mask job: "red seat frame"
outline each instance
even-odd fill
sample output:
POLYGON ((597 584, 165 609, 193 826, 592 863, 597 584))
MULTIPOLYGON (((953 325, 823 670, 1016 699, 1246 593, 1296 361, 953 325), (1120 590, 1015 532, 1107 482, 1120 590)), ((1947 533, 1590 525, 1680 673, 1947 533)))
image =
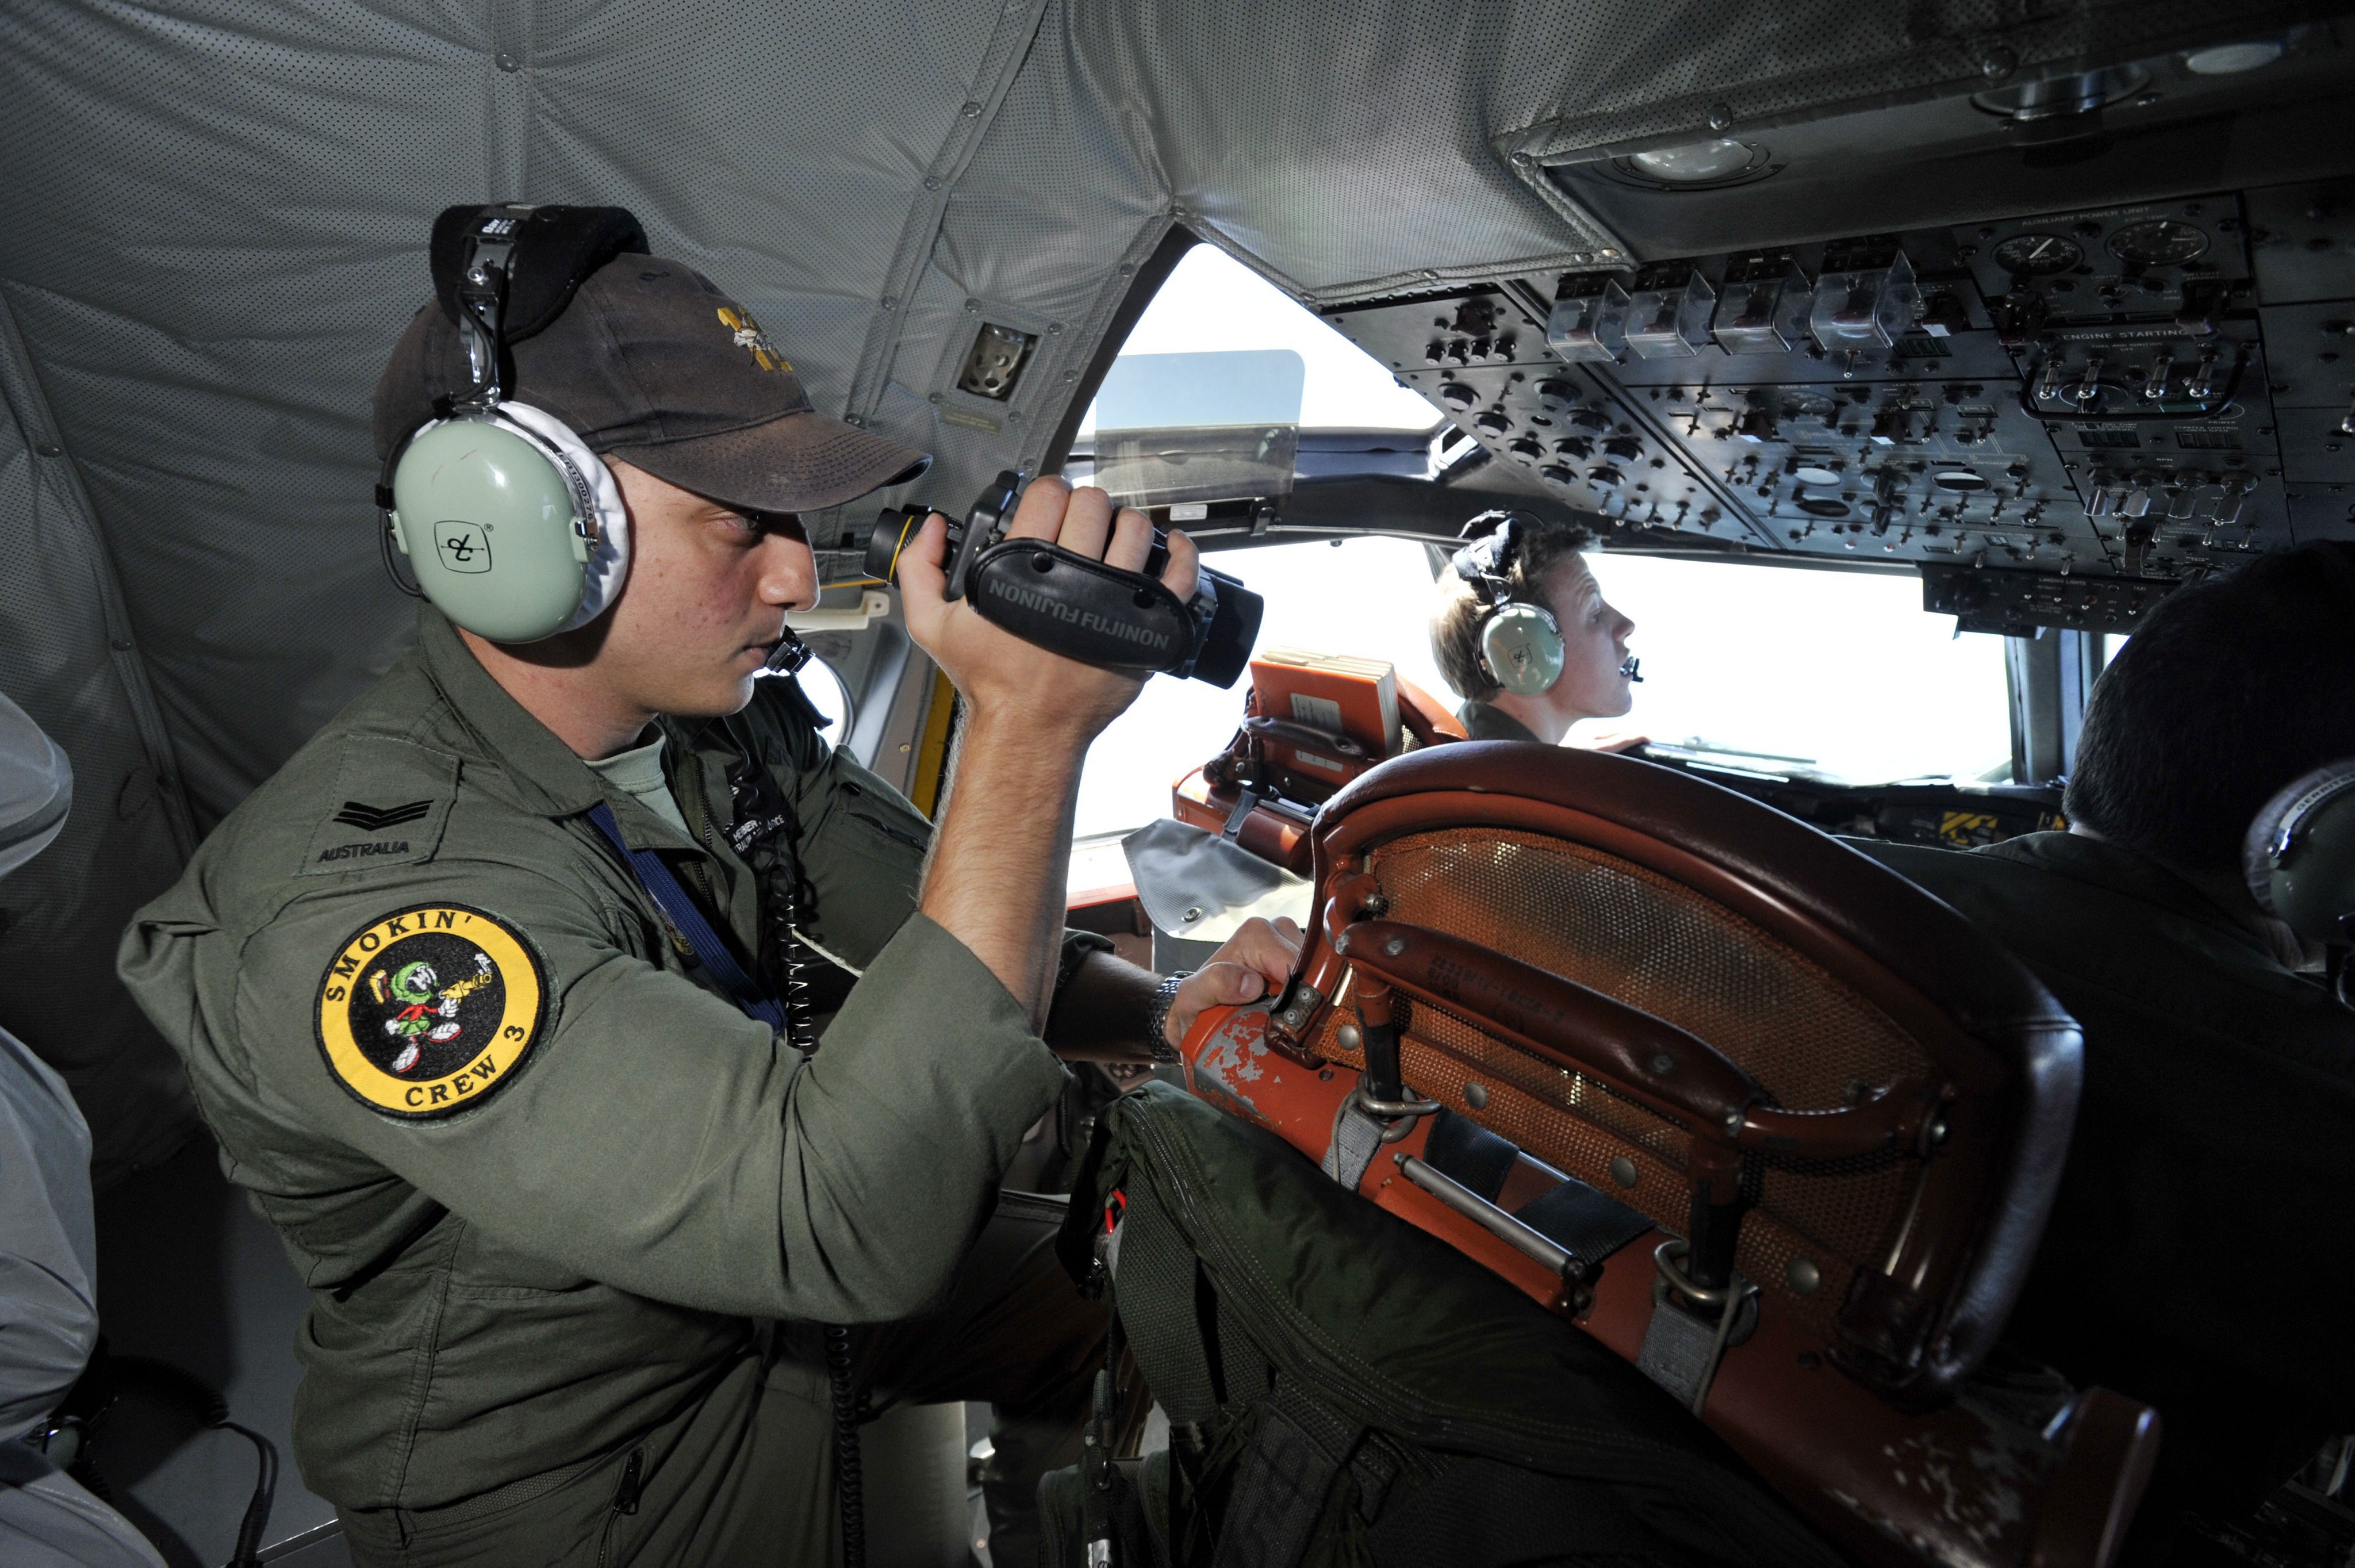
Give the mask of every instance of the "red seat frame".
MULTIPOLYGON (((2073 1022, 2016 961, 1959 915, 1874 862, 1774 809, 1677 771, 1597 752, 1468 741, 1408 754, 1367 773, 1325 806, 1312 834, 1317 911, 1291 984, 1273 1006, 1205 1015, 1185 1042, 1194 1091, 1323 1158, 1366 1062, 1364 1037, 1402 1016, 1409 1089, 1480 1124, 1503 1122, 1485 1082, 1527 1068, 1601 1090, 1662 1128, 1640 1153, 1658 1232, 1617 1254, 1598 1278, 1568 1278, 1509 1240, 1512 1227, 1416 1182, 1431 1122, 1403 1119, 1358 1185, 1366 1198, 1442 1236, 1634 1360, 1656 1306, 1654 1249, 1686 1231, 1656 1180, 1682 1179, 1699 1206, 1756 1193, 1762 1161, 1786 1172, 1782 1191, 1832 1192, 1858 1168, 1880 1168, 1881 1240, 1837 1303, 1802 1300, 1784 1279, 1760 1278, 1755 1331, 1725 1353, 1700 1412, 1765 1477, 1862 1560, 1891 1563, 2104 1564, 2122 1535, 2157 1447, 2154 1413, 2099 1389, 2070 1400, 2045 1431, 2025 1430, 1971 1382, 2003 1324, 2036 1246, 2067 1149, 2078 1090, 2081 1043, 2073 1022), (1520 863, 1570 856, 1709 915, 1722 937, 1810 976, 1913 1051, 1907 1070, 1853 1086, 1849 1104, 1782 1105, 1769 1085, 1790 1077, 1771 1051, 1728 1043, 1638 1006, 1604 983, 1561 975, 1401 905, 1449 909, 1484 897, 1477 884, 1411 899, 1384 869, 1449 845, 1480 850, 1520 863)), ((1607 1191, 1592 1125, 1554 1163, 1607 1191)), ((1524 1153, 1531 1180, 1559 1180, 1561 1171, 1524 1153)))

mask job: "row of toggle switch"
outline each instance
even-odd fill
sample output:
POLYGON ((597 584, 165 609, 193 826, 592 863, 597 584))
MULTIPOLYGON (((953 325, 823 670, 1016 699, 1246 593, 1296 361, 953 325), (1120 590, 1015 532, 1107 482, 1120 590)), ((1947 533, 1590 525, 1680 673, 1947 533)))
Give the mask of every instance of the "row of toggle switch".
MULTIPOLYGON (((1690 357, 1712 340, 1729 355, 1787 353, 1811 342, 1825 352, 1888 347, 1913 328, 1922 308, 1922 294, 1906 255, 1900 250, 1881 266, 1828 270, 1812 283, 1788 257, 1764 259, 1729 272, 1722 298, 1697 268, 1646 271, 1632 293, 1613 274, 1592 274, 1563 279, 1546 325, 1547 346, 1564 361, 1617 363, 1631 350, 1639 358, 1690 357)), ((1942 318, 1933 328, 1942 336, 1952 325, 1942 318)))
POLYGON ((2087 507, 2089 517, 2133 519, 2155 517, 2176 522, 2211 521, 2218 526, 2232 527, 2239 521, 2246 498, 2259 487, 2255 475, 2163 475, 2148 474, 2127 475, 2103 473, 2094 475, 2087 507))
MULTIPOLYGON (((2068 367, 2058 353, 2046 359, 2031 388, 2032 398, 2039 406, 2067 402, 2085 412, 2100 412, 2105 400, 2105 372, 2111 367, 2105 354, 2093 351, 2079 367, 2068 367)), ((2212 343, 2200 346, 2202 351, 2181 384, 2182 395, 2194 403, 2204 404, 2218 397, 2220 377, 2224 368, 2223 346, 2212 343)), ((2139 398, 2154 403, 2165 401, 2175 389, 2179 362, 2173 343, 2156 350, 2140 374, 2139 398)), ((2133 374, 2130 368, 2120 374, 2129 382, 2133 374)))

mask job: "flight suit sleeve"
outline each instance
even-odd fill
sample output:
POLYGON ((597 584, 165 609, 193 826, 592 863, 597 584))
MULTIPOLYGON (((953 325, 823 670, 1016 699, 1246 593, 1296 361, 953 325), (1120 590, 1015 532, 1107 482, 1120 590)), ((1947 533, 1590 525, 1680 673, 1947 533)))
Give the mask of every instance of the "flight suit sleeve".
POLYGON ((728 1002, 624 951, 607 923, 625 918, 595 895, 512 867, 438 862, 421 875, 305 895, 242 944, 230 975, 193 976, 205 1028, 231 1032, 253 1093, 269 1114, 357 1148, 497 1240, 614 1286, 684 1306, 754 1316, 858 1323, 915 1315, 945 1288, 1027 1127, 1056 1099, 1065 1077, 1002 985, 964 945, 921 914, 905 919, 871 954, 877 976, 856 986, 808 1063, 728 1002), (403 1038, 424 1045, 408 1067, 393 1049, 403 1038))
MULTIPOLYGON (((794 809, 802 827, 801 867, 810 895, 802 912, 804 929, 827 954, 864 971, 917 907, 924 862, 933 827, 900 792, 839 750, 827 753, 813 734, 810 752, 794 781, 794 809)), ((1057 973, 1058 990, 1091 952, 1114 952, 1114 944, 1098 933, 1065 930, 1057 973)))

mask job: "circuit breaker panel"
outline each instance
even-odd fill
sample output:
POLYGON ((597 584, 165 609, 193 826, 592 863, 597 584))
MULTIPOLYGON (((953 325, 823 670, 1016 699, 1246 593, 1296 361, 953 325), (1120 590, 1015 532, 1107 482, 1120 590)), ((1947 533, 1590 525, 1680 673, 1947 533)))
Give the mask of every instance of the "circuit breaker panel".
POLYGON ((2355 191, 2343 185, 2274 187, 1487 283, 1327 309, 1323 317, 1435 403, 1491 454, 1563 502, 1627 530, 1669 530, 1748 549, 1902 560, 1923 566, 1931 603, 1988 630, 2050 624, 2130 629, 2142 608, 2176 583, 2295 541, 2355 536, 2355 191))

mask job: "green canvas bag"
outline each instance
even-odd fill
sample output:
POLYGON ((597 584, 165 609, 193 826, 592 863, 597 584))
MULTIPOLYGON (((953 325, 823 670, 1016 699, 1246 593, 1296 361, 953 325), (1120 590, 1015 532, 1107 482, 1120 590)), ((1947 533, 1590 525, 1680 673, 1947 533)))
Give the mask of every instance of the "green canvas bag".
POLYGON ((1340 1188, 1282 1140, 1166 1084, 1151 1083, 1107 1106, 1080 1171, 1060 1246, 1067 1267, 1113 1309, 1115 1355, 1124 1341, 1172 1424, 1170 1446, 1138 1462, 1113 1459, 1114 1376, 1099 1374, 1097 1416, 1081 1466, 1048 1476, 1040 1488, 1046 1568, 1364 1568, 1599 1563, 1833 1568, 1844 1560, 1761 1486, 1721 1442, 1613 1352, 1436 1240, 1340 1188))

